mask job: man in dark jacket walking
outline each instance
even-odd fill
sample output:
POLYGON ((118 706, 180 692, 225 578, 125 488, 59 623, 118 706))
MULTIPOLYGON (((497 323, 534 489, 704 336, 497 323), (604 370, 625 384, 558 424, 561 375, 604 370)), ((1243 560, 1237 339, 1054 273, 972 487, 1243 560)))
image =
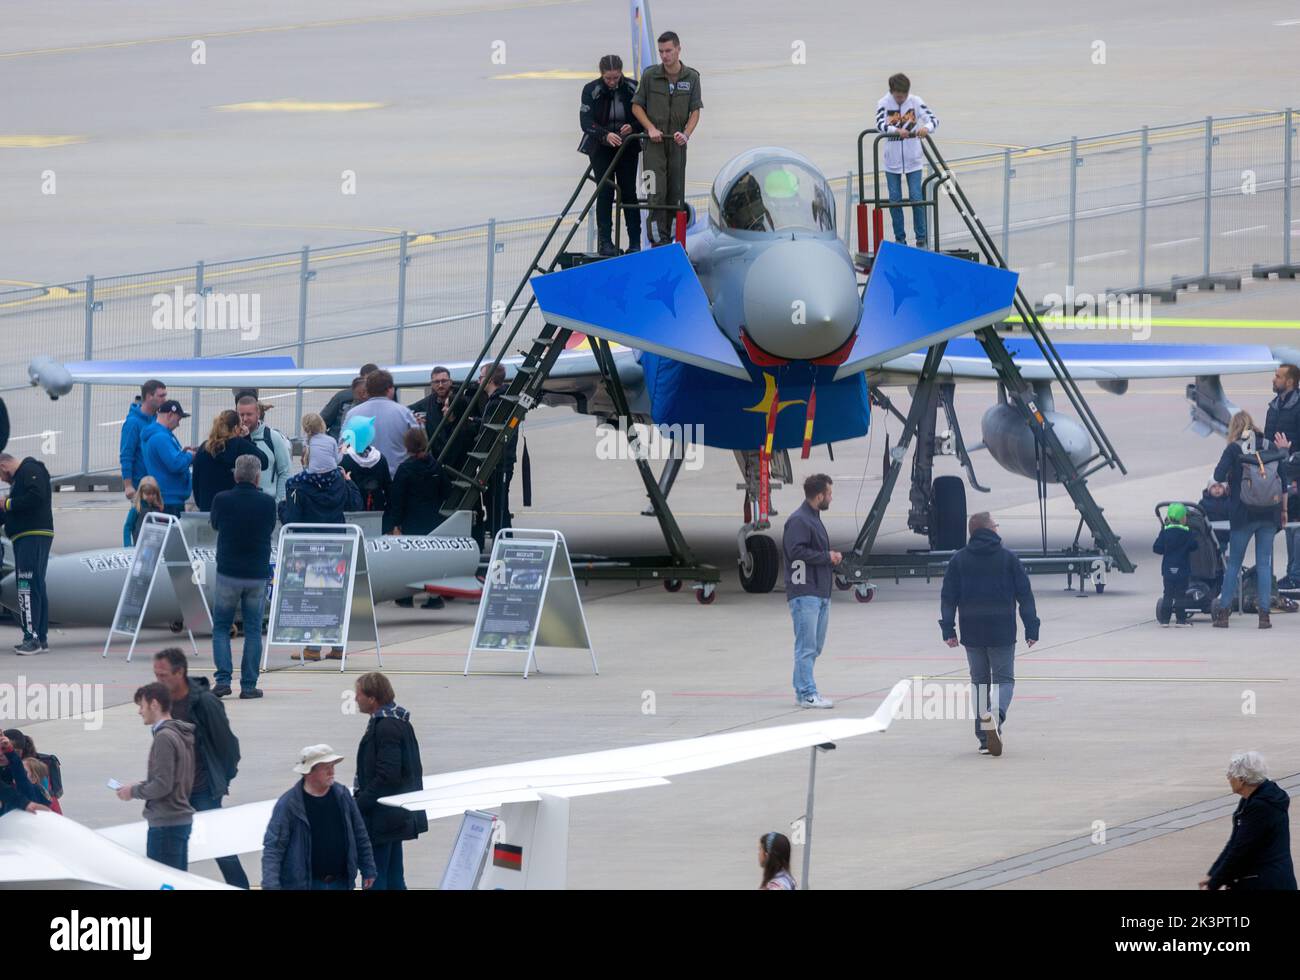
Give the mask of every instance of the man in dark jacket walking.
POLYGON ((358 747, 354 797, 363 818, 372 846, 377 873, 373 887, 377 890, 405 890, 402 842, 413 839, 428 829, 426 813, 379 804, 379 798, 423 789, 423 775, 418 742, 407 710, 396 704, 394 689, 384 673, 372 672, 359 677, 354 688, 357 707, 371 719, 358 747))
POLYGON ((832 479, 824 474, 814 474, 804 481, 805 502, 787 518, 783 531, 784 575, 785 589, 793 623, 795 640, 793 681, 797 706, 805 708, 833 708, 833 702, 819 695, 812 669, 824 644, 829 620, 830 600, 833 578, 832 567, 842 562, 842 554, 830 548, 828 534, 821 519, 821 513, 829 508, 833 494, 832 479))
POLYGON ((1039 621, 1028 576, 1017 556, 1003 546, 990 513, 980 512, 969 518, 970 542, 951 557, 946 570, 941 593, 941 627, 943 638, 949 647, 965 645, 975 701, 975 731, 981 754, 1000 756, 1003 748, 1002 727, 1013 696, 1017 604, 1029 648, 1039 639, 1039 621), (992 716, 994 696, 997 701, 998 718, 995 723, 992 716), (960 640, 957 631, 957 618, 960 622, 960 640))
POLYGON ((353 890, 359 872, 365 889, 373 887, 376 872, 371 845, 358 805, 346 788, 334 780, 335 765, 344 758, 323 743, 304 748, 294 771, 303 777, 277 800, 264 837, 262 861, 262 889, 267 890, 353 890))
MULTIPOLYGON (((165 648, 154 656, 153 667, 155 679, 166 687, 171 698, 171 717, 194 724, 194 774, 190 800, 195 810, 200 812, 221 808, 221 802, 237 773, 240 756, 239 742, 231 730, 222 702, 210 691, 207 677, 189 678, 186 659, 181 649, 165 648)), ((216 859, 226 883, 236 887, 249 888, 249 882, 237 856, 224 856, 216 859)))
POLYGON ((6 533, 13 545, 20 621, 24 634, 22 642, 13 647, 19 655, 33 655, 47 650, 48 612, 45 578, 54 535, 50 477, 44 465, 30 456, 20 461, 8 454, 0 453, 0 478, 11 486, 10 495, 3 501, 3 519, 6 533))
POLYGON ((1234 793, 1242 797, 1233 815, 1233 828, 1229 841, 1199 886, 1202 890, 1297 890, 1289 837, 1289 795, 1268 777, 1267 763, 1258 752, 1249 751, 1235 754, 1228 767, 1227 780, 1234 793))

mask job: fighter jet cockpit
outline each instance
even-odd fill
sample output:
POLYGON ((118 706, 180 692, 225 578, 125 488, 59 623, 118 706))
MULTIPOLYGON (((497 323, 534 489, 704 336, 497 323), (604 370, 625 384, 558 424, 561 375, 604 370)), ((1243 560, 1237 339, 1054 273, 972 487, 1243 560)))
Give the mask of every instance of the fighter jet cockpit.
POLYGON ((835 231, 835 203, 828 182, 809 160, 790 151, 773 147, 759 147, 737 156, 721 169, 714 182, 710 202, 710 218, 719 230, 763 233, 800 231, 818 233, 835 231))

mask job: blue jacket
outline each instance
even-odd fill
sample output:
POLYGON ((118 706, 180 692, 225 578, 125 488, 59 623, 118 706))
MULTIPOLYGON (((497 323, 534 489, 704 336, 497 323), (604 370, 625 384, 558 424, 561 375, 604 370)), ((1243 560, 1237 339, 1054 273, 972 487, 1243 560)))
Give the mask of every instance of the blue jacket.
POLYGON ((153 476, 159 485, 164 505, 183 505, 191 493, 191 469, 193 455, 183 449, 173 433, 163 425, 153 424, 144 429, 142 435, 144 463, 148 475, 153 476))
POLYGON ((143 431, 155 422, 154 416, 145 415, 138 403, 133 403, 130 408, 120 430, 119 460, 123 479, 138 484, 141 479, 148 474, 143 457, 142 438, 143 431))
POLYGON ((1017 603, 1027 640, 1038 640, 1040 625, 1028 576, 1018 557, 1002 545, 1000 537, 989 528, 980 528, 971 535, 968 545, 952 555, 946 570, 941 593, 941 618, 939 622, 944 639, 957 637, 955 620, 960 616, 960 642, 967 647, 1013 646, 1017 638, 1015 618, 1017 603))
POLYGON ((1186 524, 1178 523, 1167 523, 1153 544, 1154 553, 1163 555, 1161 570, 1163 576, 1171 578, 1187 578, 1190 574, 1190 553, 1198 549, 1198 542, 1186 524))
MULTIPOLYGON (((311 831, 303 798, 303 780, 300 780, 277 800, 264 837, 262 861, 262 889, 267 890, 309 890, 312 882, 311 865, 311 831)), ((363 879, 377 877, 372 846, 356 802, 344 786, 337 782, 331 784, 330 793, 343 811, 346 838, 348 843, 346 867, 349 880, 354 883, 359 870, 363 879)))
POLYGON ((360 492, 338 469, 325 473, 309 473, 304 471, 289 479, 286 485, 286 498, 278 505, 281 524, 298 523, 341 524, 345 522, 345 511, 359 511, 365 509, 360 492))
POLYGON ((782 545, 784 556, 784 581, 787 600, 803 596, 811 596, 829 599, 831 595, 833 576, 830 554, 829 536, 819 515, 806 501, 786 519, 783 531, 782 545), (802 562, 801 568, 803 581, 798 583, 793 581, 796 561, 802 562))

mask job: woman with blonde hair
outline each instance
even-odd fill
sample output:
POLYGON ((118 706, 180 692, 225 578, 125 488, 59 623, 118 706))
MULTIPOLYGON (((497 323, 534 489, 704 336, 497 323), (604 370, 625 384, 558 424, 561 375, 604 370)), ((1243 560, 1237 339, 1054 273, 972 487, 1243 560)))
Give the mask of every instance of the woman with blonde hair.
POLYGON ((1286 451, 1269 447, 1260 430, 1248 412, 1240 411, 1232 416, 1227 433, 1227 444, 1214 471, 1214 480, 1228 484, 1230 532, 1228 558, 1220 595, 1211 608, 1212 626, 1227 629, 1232 605, 1237 595, 1241 569, 1248 544, 1254 540, 1258 614, 1258 629, 1271 629, 1270 616, 1274 538, 1283 522, 1284 479, 1281 470, 1286 466, 1286 451))
POLYGON ((228 409, 218 413, 214 418, 208 438, 195 454, 193 466, 193 494, 198 509, 205 512, 210 510, 212 499, 220 492, 235 488, 234 471, 235 460, 241 455, 257 454, 256 447, 249 439, 236 411, 228 409))
POLYGON ((145 476, 137 483, 136 492, 124 531, 124 547, 133 547, 138 540, 139 534, 144 522, 144 514, 151 512, 164 513, 164 505, 160 488, 155 477, 145 476))

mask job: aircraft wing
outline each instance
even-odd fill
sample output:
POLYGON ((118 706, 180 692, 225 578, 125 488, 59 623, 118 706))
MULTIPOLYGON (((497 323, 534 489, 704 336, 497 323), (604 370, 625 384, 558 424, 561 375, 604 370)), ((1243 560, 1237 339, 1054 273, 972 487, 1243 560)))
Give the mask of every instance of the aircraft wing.
MULTIPOLYGON (((537 801, 542 794, 571 798, 668 784, 670 776, 719 767, 887 729, 910 686, 910 679, 899 681, 869 718, 820 718, 813 722, 693 738, 463 771, 424 776, 424 790, 380 799, 382 803, 425 811, 431 819, 462 814, 467 809, 487 809, 508 803, 537 801)), ((260 850, 275 801, 263 801, 194 814, 189 861, 260 850)), ((143 855, 147 825, 143 821, 99 830, 99 835, 143 855)))
POLYGON ((675 244, 637 252, 534 277, 530 284, 547 322, 747 381, 751 378, 731 341, 718 328, 707 297, 683 248, 675 244))
MULTIPOLYGON (((333 368, 298 368, 291 357, 278 356, 164 360, 58 362, 42 356, 31 361, 28 368, 29 380, 54 396, 66 395, 75 384, 139 386, 144 378, 157 377, 175 388, 345 389, 355 376, 356 366, 333 368)), ((474 361, 452 361, 422 364, 383 366, 392 373, 397 387, 426 385, 433 367, 445 366, 457 383, 467 379, 474 361)), ((590 348, 562 351, 547 380, 561 381, 599 376, 598 369, 590 348)), ((614 361, 625 386, 639 383, 643 374, 632 350, 614 350, 614 361)), ((502 359, 509 372, 523 362, 523 356, 502 359)))
POLYGON ((899 356, 1003 320, 1013 311, 1018 273, 925 250, 884 242, 875 258, 863 300, 862 314, 852 349, 834 376, 836 380, 878 367, 899 356))
MULTIPOLYGON (((1075 380, 1114 381, 1271 372, 1279 362, 1268 347, 1254 345, 1199 345, 1155 344, 1133 341, 1118 343, 1057 343, 1055 347, 1075 380)), ((949 341, 940 369, 941 376, 996 381, 997 375, 978 341, 971 337, 949 341)), ((1003 336, 1003 341, 1026 381, 1054 380, 1055 376, 1034 340, 1024 336, 1003 336)), ((924 360, 924 352, 916 352, 887 362, 881 366, 881 371, 918 375, 924 360)))

